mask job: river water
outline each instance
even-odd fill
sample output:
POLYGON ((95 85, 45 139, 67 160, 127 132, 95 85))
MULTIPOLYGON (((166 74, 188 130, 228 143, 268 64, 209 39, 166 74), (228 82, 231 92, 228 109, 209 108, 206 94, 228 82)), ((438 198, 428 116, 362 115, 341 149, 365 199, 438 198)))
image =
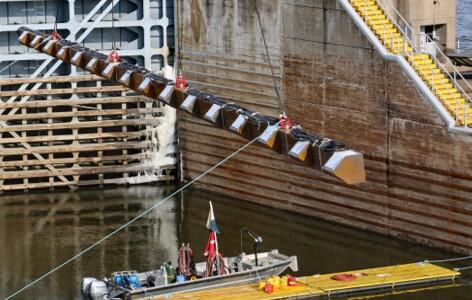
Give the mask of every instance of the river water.
POLYGON ((457 30, 456 36, 459 38, 463 37, 467 38, 472 39, 472 0, 457 0, 457 21, 456 32, 457 30))
MULTIPOLYGON (((80 299, 79 287, 82 276, 102 277, 114 271, 131 269, 146 270, 160 266, 165 261, 176 261, 178 247, 183 242, 189 242, 200 258, 208 235, 205 225, 208 209, 208 199, 213 202, 216 218, 221 231, 220 246, 222 253, 229 256, 238 254, 240 250, 240 227, 247 226, 260 234, 264 239, 263 250, 277 248, 283 253, 299 256, 300 275, 334 272, 412 262, 426 259, 436 259, 453 256, 451 254, 374 234, 302 216, 195 190, 190 190, 171 199, 145 217, 65 267, 27 290, 15 299, 80 299)), ((0 205, 0 300, 56 266, 151 206, 174 190, 175 186, 136 186, 136 187, 95 190, 83 190, 73 193, 46 193, 4 196, 0 205)), ((471 299, 472 287, 466 280, 465 286, 425 291, 407 295, 383 296, 382 299, 471 299)), ((250 243, 247 239, 243 249, 250 252, 250 243)))

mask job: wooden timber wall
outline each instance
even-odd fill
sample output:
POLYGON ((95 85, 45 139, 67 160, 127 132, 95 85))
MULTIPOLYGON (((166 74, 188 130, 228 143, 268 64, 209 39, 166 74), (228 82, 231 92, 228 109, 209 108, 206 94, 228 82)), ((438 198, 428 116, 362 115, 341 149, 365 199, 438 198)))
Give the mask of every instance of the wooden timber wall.
MULTIPOLYGON (((90 185, 119 184, 138 182, 144 171, 154 171, 153 166, 145 163, 146 155, 154 146, 149 137, 152 129, 163 120, 162 109, 143 97, 137 96, 121 86, 114 85, 95 76, 87 75, 29 79, 0 79, 0 191, 27 190, 41 188, 71 187, 90 185), (32 85, 42 82, 42 87, 36 90, 18 89, 24 83, 32 85)), ((176 166, 170 165, 164 167, 157 180, 169 181, 173 179, 172 172, 176 166)))
MULTIPOLYGON (((472 144, 472 137, 448 133, 444 124, 396 64, 387 62, 382 59, 335 0, 264 0, 259 3, 272 58, 276 62, 285 108, 291 118, 308 130, 347 142, 350 148, 365 152, 368 183, 356 187, 346 186, 333 178, 287 161, 260 146, 253 146, 201 180, 200 187, 273 207, 277 207, 352 226, 459 252, 472 253, 472 156, 469 149, 472 144)), ((270 73, 264 54, 253 4, 251 0, 224 0, 220 1, 198 0, 180 0, 177 7, 179 16, 179 57, 183 71, 193 84, 220 95, 224 98, 249 106, 262 112, 276 114, 278 107, 274 95, 270 73)), ((235 135, 219 131, 182 113, 178 116, 184 176, 188 179, 199 174, 243 144, 235 135)))

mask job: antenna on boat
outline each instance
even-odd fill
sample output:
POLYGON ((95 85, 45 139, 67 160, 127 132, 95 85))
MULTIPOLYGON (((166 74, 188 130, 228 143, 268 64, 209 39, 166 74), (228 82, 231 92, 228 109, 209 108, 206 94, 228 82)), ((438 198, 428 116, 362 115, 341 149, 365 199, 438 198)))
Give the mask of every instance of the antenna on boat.
POLYGON ((258 264, 258 255, 257 257, 258 251, 258 247, 263 241, 262 237, 258 235, 258 234, 246 227, 243 227, 241 230, 241 251, 242 253, 243 243, 242 234, 243 232, 246 233, 253 239, 254 243, 253 245, 255 258, 255 265, 257 268, 258 264))

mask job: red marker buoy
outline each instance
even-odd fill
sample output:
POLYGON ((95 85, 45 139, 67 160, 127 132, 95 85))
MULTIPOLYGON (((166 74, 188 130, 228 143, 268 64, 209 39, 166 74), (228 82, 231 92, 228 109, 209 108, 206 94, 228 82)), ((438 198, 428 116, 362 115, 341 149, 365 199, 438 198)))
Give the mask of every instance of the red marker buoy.
POLYGON ((108 55, 107 59, 108 63, 116 63, 120 62, 121 58, 117 51, 113 49, 108 55))
POLYGON ((55 30, 51 33, 50 37, 51 35, 51 39, 55 41, 60 40, 62 39, 61 35, 55 30))
POLYGON ((285 113, 284 111, 279 117, 279 125, 281 129, 288 130, 292 128, 292 123, 290 119, 289 119, 285 113))
POLYGON ((188 86, 188 84, 186 80, 183 75, 179 72, 179 73, 176 79, 175 85, 177 89, 186 89, 188 86))

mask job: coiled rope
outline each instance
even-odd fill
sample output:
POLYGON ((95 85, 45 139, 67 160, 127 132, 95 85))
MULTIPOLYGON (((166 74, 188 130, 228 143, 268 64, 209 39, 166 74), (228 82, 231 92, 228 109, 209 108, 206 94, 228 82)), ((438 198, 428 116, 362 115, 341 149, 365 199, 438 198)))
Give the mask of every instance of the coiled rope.
POLYGON ((183 191, 202 178, 247 148, 251 145, 256 141, 258 137, 255 138, 213 166, 206 171, 195 178, 180 188, 152 206, 146 210, 142 212, 128 222, 124 224, 78 253, 44 274, 34 280, 20 289, 8 296, 5 300, 11 299, 34 285, 57 271, 61 269, 78 258, 90 251, 100 244, 118 233, 153 210, 160 206, 176 195, 183 191))

